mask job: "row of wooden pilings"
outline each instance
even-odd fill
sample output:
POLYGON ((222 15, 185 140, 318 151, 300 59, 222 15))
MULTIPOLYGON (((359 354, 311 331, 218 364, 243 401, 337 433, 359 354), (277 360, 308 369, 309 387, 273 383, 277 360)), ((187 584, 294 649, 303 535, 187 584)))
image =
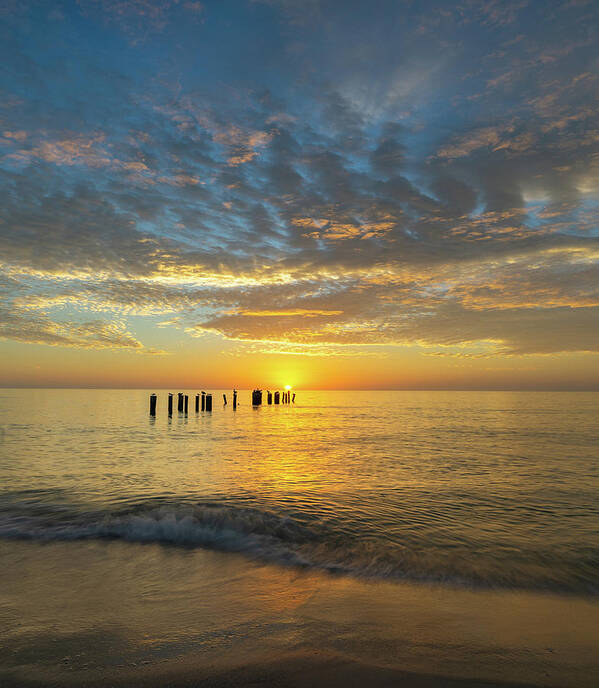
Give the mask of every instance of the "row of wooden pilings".
MULTIPOLYGON (((274 405, 283 404, 295 403, 295 393, 292 394, 288 391, 281 392, 277 391, 273 392, 267 390, 267 404, 271 405, 274 400, 274 405)), ((212 412, 212 394, 203 391, 195 395, 195 412, 212 412)), ((188 416, 189 396, 182 393, 177 393, 177 412, 188 416)), ((256 388, 252 393, 252 406, 258 406, 262 405, 262 390, 256 388)), ((157 402, 157 395, 154 393, 150 395, 149 407, 150 405, 150 416, 156 416, 157 402)), ((168 399, 168 414, 170 418, 173 414, 173 394, 169 392, 168 399)), ((238 395, 237 390, 233 390, 233 409, 236 410, 238 403, 238 395)), ((227 396, 223 392, 223 405, 227 406, 227 396)))
MULTIPOLYGON (((275 406, 280 403, 284 404, 295 403, 295 393, 291 396, 290 391, 283 391, 285 392, 274 391, 276 392, 266 391, 267 399, 267 404, 270 405, 274 402, 275 406)), ((263 397, 263 393, 261 389, 255 389, 252 393, 252 405, 257 406, 262 405, 263 397)))

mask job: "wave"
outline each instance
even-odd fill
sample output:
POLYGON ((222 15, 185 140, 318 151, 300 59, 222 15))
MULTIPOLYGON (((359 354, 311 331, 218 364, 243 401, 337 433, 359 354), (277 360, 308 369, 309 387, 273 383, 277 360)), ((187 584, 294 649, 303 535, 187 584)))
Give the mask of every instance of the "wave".
POLYGON ((592 552, 586 561, 540 561, 534 557, 507 559, 487 553, 485 557, 456 551, 450 546, 445 549, 423 543, 417 546, 372 538, 360 538, 326 526, 321 520, 309 521, 260 509, 218 504, 174 505, 138 505, 116 512, 83 512, 67 508, 25 509, 22 503, 19 509, 5 509, 0 514, 0 538, 43 541, 68 541, 92 539, 115 539, 136 543, 159 543, 173 546, 198 547, 238 553, 263 561, 369 578, 420 581, 483 588, 521 588, 590 595, 599 595, 597 576, 599 553, 592 552))

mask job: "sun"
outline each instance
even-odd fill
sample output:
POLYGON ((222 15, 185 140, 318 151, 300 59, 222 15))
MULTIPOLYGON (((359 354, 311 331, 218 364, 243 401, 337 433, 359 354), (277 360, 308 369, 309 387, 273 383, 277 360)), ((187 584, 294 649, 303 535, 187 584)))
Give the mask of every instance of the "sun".
POLYGON ((289 391, 291 389, 291 385, 287 384, 286 386, 285 384, 285 390, 289 391))

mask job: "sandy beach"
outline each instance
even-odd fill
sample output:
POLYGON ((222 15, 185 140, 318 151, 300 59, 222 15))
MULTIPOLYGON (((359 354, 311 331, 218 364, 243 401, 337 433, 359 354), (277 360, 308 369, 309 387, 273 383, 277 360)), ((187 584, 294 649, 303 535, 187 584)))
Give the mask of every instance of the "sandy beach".
POLYGON ((149 666, 103 673, 90 672, 84 675, 77 673, 69 676, 48 674, 35 678, 21 679, 9 673, 2 677, 5 688, 32 688, 44 686, 50 688, 72 688, 79 686, 89 688, 138 686, 142 688, 192 688, 199 686, 206 688, 230 688, 246 686, 260 686, 278 688, 309 688, 313 686, 327 686, 331 688, 370 686, 377 688, 529 688, 541 685, 468 679, 409 672, 353 661, 344 657, 327 654, 294 653, 269 660, 265 658, 249 660, 244 664, 201 666, 195 666, 191 660, 182 660, 157 666, 149 666))
POLYGON ((2 542, 0 548, 4 569, 0 604, 4 630, 0 653, 0 684, 9 687, 141 686, 151 688, 195 686, 397 686, 415 687, 534 686, 546 688, 596 688, 599 669, 597 642, 599 635, 599 602, 571 596, 518 592, 469 590, 446 586, 372 581, 258 563, 235 554, 111 541, 54 543, 2 542))

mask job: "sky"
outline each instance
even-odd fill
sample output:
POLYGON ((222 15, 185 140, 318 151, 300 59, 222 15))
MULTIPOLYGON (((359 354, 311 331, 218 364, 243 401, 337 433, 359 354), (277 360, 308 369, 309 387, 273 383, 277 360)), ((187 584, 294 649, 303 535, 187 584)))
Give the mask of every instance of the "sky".
POLYGON ((0 11, 0 384, 5 386, 246 387, 440 389, 599 389, 599 5, 591 0, 328 1, 324 0, 98 0, 58 1, 2 0, 0 11))

